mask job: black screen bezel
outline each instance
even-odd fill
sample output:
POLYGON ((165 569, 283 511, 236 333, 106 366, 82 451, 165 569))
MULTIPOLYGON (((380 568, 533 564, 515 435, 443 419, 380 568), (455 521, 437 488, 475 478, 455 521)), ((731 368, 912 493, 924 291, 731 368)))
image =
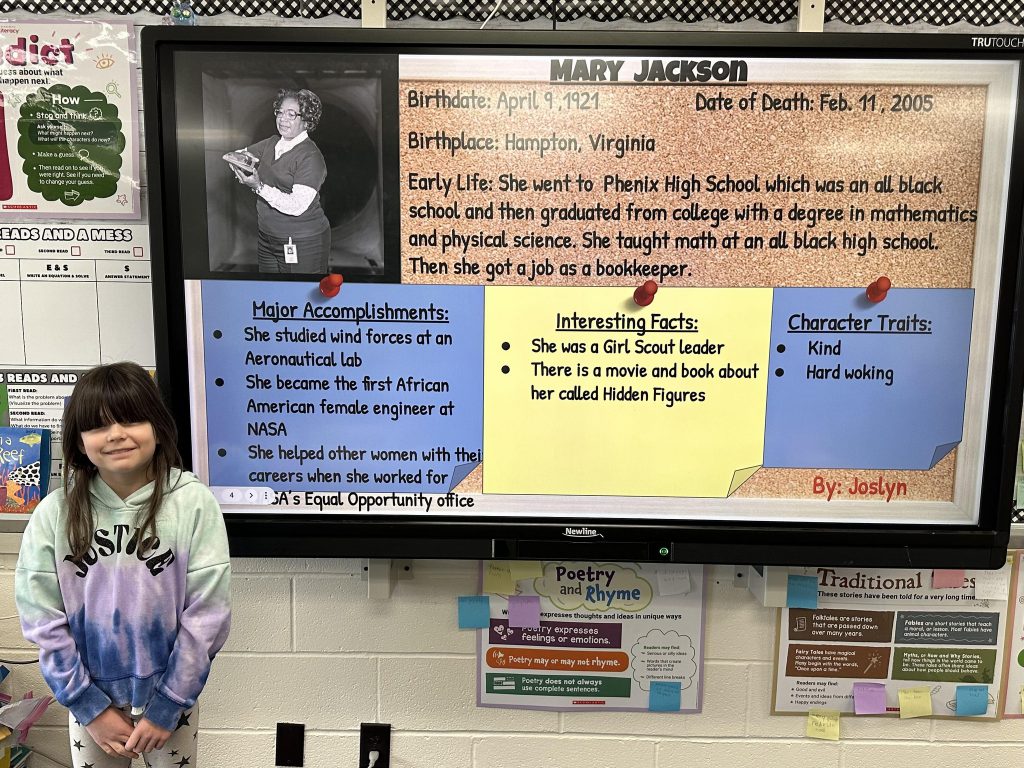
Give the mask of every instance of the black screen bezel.
MULTIPOLYGON (((974 526, 693 522, 674 524, 625 518, 584 523, 579 519, 427 517, 232 513, 225 516, 235 556, 410 557, 616 560, 784 565, 857 565, 887 567, 1000 567, 1009 539, 1024 370, 1018 323, 1024 288, 1021 271, 1021 217, 1024 183, 1020 148, 1024 143, 1024 87, 1018 78, 1016 115, 995 338, 978 524, 974 526), (598 535, 581 539, 567 532, 567 528, 592 528, 598 535)), ((343 50, 363 53, 549 55, 554 51, 580 56, 670 56, 684 47, 689 54, 734 49, 748 57, 765 56, 956 59, 1024 59, 1021 49, 1009 46, 1014 36, 733 33, 495 32, 415 31, 278 28, 147 28, 141 33, 158 380, 179 426, 179 447, 188 467, 191 462, 190 413, 182 265, 167 256, 181 252, 181 217, 177 205, 180 176, 176 146, 174 54, 198 50, 272 53, 276 50, 343 50)))

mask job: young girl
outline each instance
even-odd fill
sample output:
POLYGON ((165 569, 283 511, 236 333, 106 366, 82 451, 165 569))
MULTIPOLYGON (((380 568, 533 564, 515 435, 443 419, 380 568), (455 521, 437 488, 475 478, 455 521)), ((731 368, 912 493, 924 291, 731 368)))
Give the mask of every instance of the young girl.
POLYGON ((191 474, 177 468, 176 429, 151 377, 133 362, 92 368, 79 379, 66 406, 62 434, 64 459, 63 488, 47 496, 34 511, 24 535, 16 572, 16 600, 25 638, 39 646, 42 673, 57 700, 69 709, 71 749, 74 768, 126 768, 140 753, 151 768, 197 768, 197 698, 206 681, 213 658, 227 638, 230 621, 230 562, 223 518, 212 493, 191 474))

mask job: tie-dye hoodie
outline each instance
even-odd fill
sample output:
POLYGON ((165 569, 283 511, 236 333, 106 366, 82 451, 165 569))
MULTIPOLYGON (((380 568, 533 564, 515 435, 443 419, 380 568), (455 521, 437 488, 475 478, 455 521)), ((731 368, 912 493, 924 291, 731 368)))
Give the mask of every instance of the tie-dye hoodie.
POLYGON ((223 516, 211 492, 190 473, 173 470, 156 520, 158 541, 139 543, 138 516, 153 492, 153 482, 123 500, 97 476, 89 486, 95 530, 92 547, 81 561, 71 561, 66 533, 67 509, 63 489, 50 494, 35 508, 25 532, 16 569, 16 601, 25 638, 39 646, 41 671, 58 702, 70 709, 79 723, 88 724, 111 704, 144 710, 144 718, 173 731, 184 708, 192 706, 206 682, 213 657, 226 641, 230 624, 230 562, 223 516))

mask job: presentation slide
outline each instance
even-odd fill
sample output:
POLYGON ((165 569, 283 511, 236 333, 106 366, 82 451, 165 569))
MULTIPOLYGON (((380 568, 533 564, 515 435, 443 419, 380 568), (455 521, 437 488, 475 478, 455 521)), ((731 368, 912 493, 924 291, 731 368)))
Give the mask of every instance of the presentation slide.
POLYGON ((636 513, 647 519, 795 520, 973 524, 977 517, 1016 102, 1017 64, 997 61, 753 58, 739 54, 720 58, 573 57, 556 55, 357 55, 296 54, 309 89, 290 88, 286 64, 259 64, 233 77, 218 54, 199 54, 188 63, 203 84, 201 150, 208 180, 207 225, 186 283, 195 466, 229 507, 309 512, 614 517, 636 513), (297 121, 307 136, 276 157, 261 139, 286 139, 297 121), (299 190, 316 196, 298 215, 287 205, 299 190), (242 103, 257 105, 265 130, 242 118, 242 103), (319 90, 322 117, 311 112, 303 93, 319 90), (342 194, 335 182, 359 175, 358 189, 342 194))

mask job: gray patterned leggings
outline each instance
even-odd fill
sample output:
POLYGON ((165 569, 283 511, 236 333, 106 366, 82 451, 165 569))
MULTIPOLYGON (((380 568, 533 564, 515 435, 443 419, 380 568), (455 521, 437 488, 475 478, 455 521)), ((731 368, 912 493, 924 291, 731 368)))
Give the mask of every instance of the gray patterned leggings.
MULTIPOLYGON (((148 768, 198 768, 198 706, 183 711, 178 725, 165 745, 162 749, 143 754, 142 758, 148 768)), ((75 720, 74 716, 69 714, 69 732, 71 745, 72 765, 76 768, 130 768, 132 761, 127 758, 108 755, 97 746, 84 727, 75 720)), ((123 710, 130 713, 130 707, 123 710)), ((139 717, 132 717, 137 721, 139 717)))

